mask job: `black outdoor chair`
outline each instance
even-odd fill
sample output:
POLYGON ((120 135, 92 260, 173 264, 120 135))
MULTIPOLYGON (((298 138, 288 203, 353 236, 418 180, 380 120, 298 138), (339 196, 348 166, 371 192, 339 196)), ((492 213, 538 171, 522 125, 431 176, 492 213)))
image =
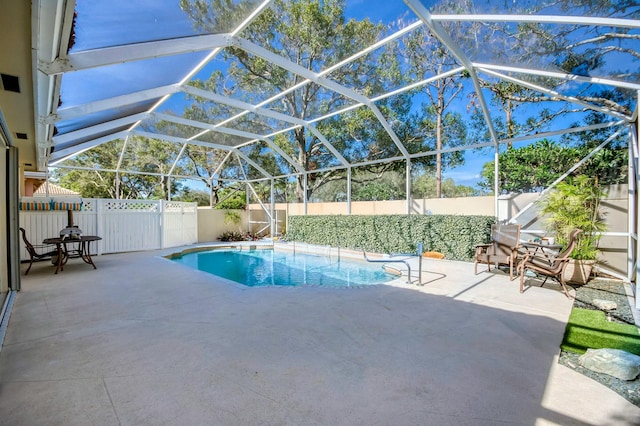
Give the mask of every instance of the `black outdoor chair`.
POLYGON ((54 256, 58 256, 58 249, 56 245, 34 245, 29 242, 26 236, 26 232, 24 228, 20 227, 20 231, 22 234, 22 238, 24 242, 26 250, 28 251, 30 258, 30 263, 25 273, 26 276, 29 272, 34 260, 40 260, 54 256))

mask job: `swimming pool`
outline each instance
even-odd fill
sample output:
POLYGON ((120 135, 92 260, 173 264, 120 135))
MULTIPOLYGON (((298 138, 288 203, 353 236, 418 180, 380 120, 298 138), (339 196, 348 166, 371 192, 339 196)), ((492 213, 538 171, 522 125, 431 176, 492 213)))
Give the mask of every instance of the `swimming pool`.
POLYGON ((347 287, 382 284, 399 277, 384 271, 380 265, 369 264, 362 261, 339 259, 335 257, 318 256, 300 253, 278 252, 271 249, 243 250, 231 249, 219 249, 188 253, 177 257, 173 257, 172 260, 198 270, 207 272, 251 287, 272 286, 304 286, 347 287))

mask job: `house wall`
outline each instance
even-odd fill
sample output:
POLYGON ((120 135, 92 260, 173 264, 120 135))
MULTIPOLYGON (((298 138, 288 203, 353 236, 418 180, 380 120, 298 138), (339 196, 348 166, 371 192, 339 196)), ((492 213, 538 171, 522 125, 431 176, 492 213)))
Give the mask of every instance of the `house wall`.
POLYGON ((239 224, 227 223, 225 221, 225 210, 215 209, 208 207, 198 207, 198 236, 197 241, 201 243, 204 242, 213 242, 217 241, 221 234, 228 231, 236 231, 246 233, 248 224, 248 213, 244 210, 236 210, 240 215, 241 219, 239 224))
MULTIPOLYGON (((494 197, 490 196, 479 197, 441 198, 412 200, 411 209, 411 214, 448 214, 471 215, 494 215, 494 197)), ((391 201, 357 201, 351 203, 351 214, 358 215, 372 215, 407 214, 407 200, 393 200, 391 201)), ((307 203, 307 215, 336 215, 347 214, 347 202, 326 202, 324 203, 307 203)), ((304 215, 304 203, 276 203, 276 209, 286 211, 288 215, 304 215)), ((250 209, 260 209, 260 205, 252 204, 250 209)))

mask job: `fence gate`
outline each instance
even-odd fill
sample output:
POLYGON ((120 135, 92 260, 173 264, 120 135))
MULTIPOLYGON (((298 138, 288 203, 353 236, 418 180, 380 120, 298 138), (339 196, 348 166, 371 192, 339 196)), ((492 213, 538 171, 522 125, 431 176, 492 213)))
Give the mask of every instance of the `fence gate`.
MULTIPOLYGON (((90 246, 96 254, 151 250, 197 243, 197 203, 190 203, 156 200, 122 200, 100 199, 82 199, 81 211, 73 211, 73 224, 79 227, 85 235, 98 235, 103 239, 90 246)), ((30 210, 22 209, 20 213, 20 226, 25 228, 28 239, 34 244, 40 244, 45 238, 57 236, 61 230, 68 225, 68 215, 66 210, 30 210)), ((40 206, 49 204, 49 200, 40 198, 23 199, 22 203, 25 207, 36 203, 40 206)), ((21 241, 21 259, 29 258, 21 241)), ((51 207, 56 205, 51 201, 51 207)))

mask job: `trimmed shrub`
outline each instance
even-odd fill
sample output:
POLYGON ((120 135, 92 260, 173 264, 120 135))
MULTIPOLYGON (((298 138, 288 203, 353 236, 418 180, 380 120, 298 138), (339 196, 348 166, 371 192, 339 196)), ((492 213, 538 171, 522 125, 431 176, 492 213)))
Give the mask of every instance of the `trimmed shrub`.
POLYGON ((417 253, 417 243, 423 243, 423 251, 435 251, 445 254, 447 259, 468 261, 473 259, 474 249, 477 244, 489 243, 490 239, 490 228, 497 220, 492 216, 428 215, 382 215, 378 216, 360 215, 341 216, 337 215, 326 215, 324 216, 289 216, 286 240, 293 241, 381 253, 417 253))
POLYGON ((217 239, 223 242, 229 242, 244 241, 246 236, 239 232, 235 231, 224 231, 217 239))

